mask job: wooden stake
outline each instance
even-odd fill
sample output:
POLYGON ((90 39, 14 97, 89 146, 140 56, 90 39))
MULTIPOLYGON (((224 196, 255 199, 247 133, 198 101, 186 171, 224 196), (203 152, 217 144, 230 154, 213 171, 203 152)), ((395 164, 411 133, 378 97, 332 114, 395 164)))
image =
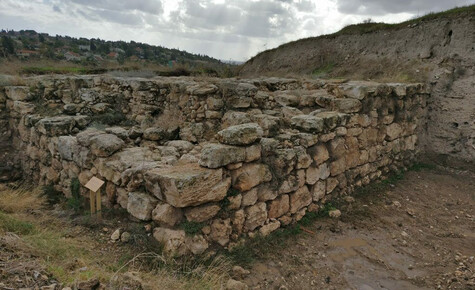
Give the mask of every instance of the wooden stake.
POLYGON ((102 219, 101 204, 101 190, 100 187, 96 193, 96 205, 97 213, 97 217, 100 221, 102 219))
POLYGON ((91 216, 95 214, 96 210, 95 205, 95 194, 91 189, 90 191, 90 208, 91 216))

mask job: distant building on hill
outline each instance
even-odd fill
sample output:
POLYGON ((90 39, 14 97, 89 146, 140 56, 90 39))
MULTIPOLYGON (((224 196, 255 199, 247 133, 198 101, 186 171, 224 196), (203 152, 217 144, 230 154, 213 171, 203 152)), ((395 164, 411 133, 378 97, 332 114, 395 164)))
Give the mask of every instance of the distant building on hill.
POLYGON ((87 45, 79 45, 79 50, 85 51, 89 51, 91 50, 91 46, 89 44, 87 45))
POLYGON ((17 50, 16 53, 17 56, 21 58, 28 58, 32 56, 38 56, 40 55, 38 51, 28 50, 17 50))

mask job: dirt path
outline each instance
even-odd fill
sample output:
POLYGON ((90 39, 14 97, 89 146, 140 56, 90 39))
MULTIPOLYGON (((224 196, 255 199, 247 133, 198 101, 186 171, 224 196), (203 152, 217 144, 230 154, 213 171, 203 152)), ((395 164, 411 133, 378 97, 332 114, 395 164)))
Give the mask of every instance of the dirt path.
POLYGON ((356 201, 340 206, 344 215, 338 220, 325 218, 306 228, 316 234, 305 233, 296 237, 284 251, 271 254, 270 258, 254 264, 245 282, 253 289, 438 289, 475 289, 475 223, 475 177, 467 174, 457 175, 449 172, 424 170, 420 172, 410 172, 386 192, 376 193, 356 197, 356 201))

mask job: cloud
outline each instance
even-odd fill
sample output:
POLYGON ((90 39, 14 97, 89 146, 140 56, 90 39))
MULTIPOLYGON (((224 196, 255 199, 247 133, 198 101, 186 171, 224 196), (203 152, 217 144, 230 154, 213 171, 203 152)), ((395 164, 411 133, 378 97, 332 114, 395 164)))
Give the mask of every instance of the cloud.
POLYGON ((0 28, 16 29, 33 29, 38 31, 69 36, 143 42, 166 47, 183 49, 195 53, 205 54, 222 59, 244 60, 265 49, 270 49, 287 42, 301 38, 332 33, 347 25, 361 22, 369 17, 376 21, 395 22, 403 21, 418 14, 450 8, 456 5, 471 4, 466 0, 332 0, 0 0, 0 28))
POLYGON ((381 15, 391 13, 416 13, 418 14, 432 12, 436 12, 452 8, 455 6, 461 6, 473 4, 473 1, 465 0, 453 0, 449 1, 445 0, 337 0, 338 11, 344 14, 356 14, 372 16, 377 15, 381 15))
POLYGON ((144 13, 159 14, 163 12, 162 2, 159 0, 102 0, 70 0, 65 2, 70 2, 78 4, 78 5, 87 7, 93 10, 99 9, 103 10, 116 11, 129 11, 134 10, 144 12, 144 13))

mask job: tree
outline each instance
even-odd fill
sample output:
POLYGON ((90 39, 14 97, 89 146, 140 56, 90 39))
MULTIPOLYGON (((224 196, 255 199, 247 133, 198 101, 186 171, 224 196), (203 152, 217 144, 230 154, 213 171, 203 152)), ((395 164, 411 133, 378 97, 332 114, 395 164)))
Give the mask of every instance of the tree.
POLYGON ((14 45, 13 41, 10 37, 6 36, 2 36, 2 45, 6 54, 14 54, 14 45))
POLYGON ((94 41, 91 39, 90 43, 90 47, 91 51, 96 51, 97 48, 95 44, 94 45, 94 41))

